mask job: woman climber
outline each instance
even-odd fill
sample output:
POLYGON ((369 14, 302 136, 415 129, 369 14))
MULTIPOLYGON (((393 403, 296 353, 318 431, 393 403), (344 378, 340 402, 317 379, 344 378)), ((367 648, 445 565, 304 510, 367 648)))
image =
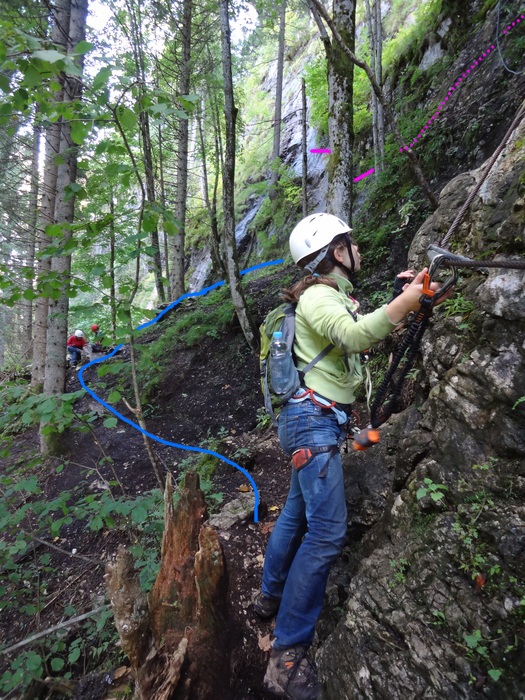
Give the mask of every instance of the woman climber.
MULTIPOLYGON (((325 213, 316 213, 301 220, 291 233, 289 243, 293 261, 309 273, 293 287, 284 291, 285 301, 296 302, 294 353, 298 370, 302 369, 331 342, 335 347, 304 375, 304 386, 283 406, 278 425, 279 439, 285 452, 292 456, 291 484, 286 503, 271 534, 265 557, 261 593, 254 604, 255 612, 265 620, 277 615, 270 658, 264 679, 265 688, 276 695, 294 700, 316 700, 323 687, 306 652, 313 641, 315 625, 322 608, 328 574, 345 541, 347 521, 342 465, 339 448, 346 435, 346 427, 357 388, 362 380, 360 353, 387 336, 412 311, 418 310, 426 269, 416 275, 410 284, 405 283, 412 271, 401 273, 396 296, 387 304, 367 315, 357 314, 358 304, 350 295, 353 289, 350 278, 361 267, 361 257, 357 245, 351 241, 351 228, 338 217, 325 213)), ((431 289, 440 288, 434 282, 431 289)))

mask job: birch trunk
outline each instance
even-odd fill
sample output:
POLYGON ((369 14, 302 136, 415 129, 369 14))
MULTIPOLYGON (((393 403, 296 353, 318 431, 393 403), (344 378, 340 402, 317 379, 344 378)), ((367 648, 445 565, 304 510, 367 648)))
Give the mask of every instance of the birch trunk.
POLYGON ((228 0, 219 0, 222 46, 223 75, 224 83, 226 138, 223 174, 224 243, 226 262, 226 267, 233 305, 246 341, 251 349, 255 351, 257 347, 256 330, 252 320, 247 310, 239 273, 236 248, 235 230, 234 195, 236 127, 237 108, 234 103, 233 82, 232 75, 230 30, 228 14, 228 0))
MULTIPOLYGON (((177 173, 177 180, 175 214, 179 227, 174 236, 173 247, 173 254, 171 264, 171 288, 174 300, 178 298, 184 294, 185 288, 184 268, 185 256, 185 229, 187 205, 188 173, 188 158, 189 126, 188 119, 179 119, 178 132, 177 173)), ((183 9, 182 25, 180 29, 182 44, 180 84, 180 94, 184 95, 188 93, 190 88, 191 66, 192 22, 193 0, 184 0, 183 9)))
MULTIPOLYGON (((144 53, 144 41, 142 29, 141 2, 134 4, 132 0, 126 2, 127 6, 132 38, 132 48, 135 64, 135 68, 139 84, 138 89, 141 95, 145 96, 147 80, 144 53)), ((147 201, 153 211, 156 200, 153 153, 148 111, 141 109, 138 116, 140 136, 143 154, 147 201)), ((165 296, 162 272, 158 227, 156 222, 150 233, 150 242, 155 251, 149 261, 149 269, 153 271, 158 298, 160 303, 165 302, 165 296)))
MULTIPOLYGON (((376 64, 376 46, 375 17, 375 6, 370 7, 370 0, 365 0, 367 28, 368 29, 370 56, 370 67, 377 79, 376 64)), ((380 172, 380 158, 379 149, 378 126, 378 104, 377 97, 372 89, 371 94, 372 124, 373 147, 374 155, 374 166, 376 173, 380 172)))

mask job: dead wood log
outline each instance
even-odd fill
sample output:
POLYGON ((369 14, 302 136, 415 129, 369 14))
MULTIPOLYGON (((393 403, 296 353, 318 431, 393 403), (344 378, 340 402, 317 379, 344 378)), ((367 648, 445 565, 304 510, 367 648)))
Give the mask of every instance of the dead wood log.
POLYGON ((198 474, 186 474, 177 506, 173 506, 173 492, 171 476, 168 472, 165 491, 165 519, 159 572, 150 595, 149 606, 138 584, 138 579, 129 553, 123 548, 108 562, 106 578, 117 629, 121 637, 123 649, 128 655, 136 683, 135 700, 211 700, 227 690, 228 674, 227 646, 225 642, 225 627, 222 608, 225 597, 225 572, 222 551, 216 530, 202 526, 206 513, 204 497, 200 489, 198 474))
POLYGON ((121 640, 123 650, 128 657, 133 671, 138 670, 144 663, 150 649, 150 623, 147 597, 140 587, 138 575, 131 555, 125 547, 120 545, 116 554, 112 555, 107 561, 105 579, 110 602, 113 610, 115 624, 121 640))
POLYGON ((201 490, 198 474, 191 472, 186 474, 176 509, 174 508, 171 475, 167 476, 165 490, 165 516, 160 568, 151 593, 152 629, 155 641, 159 646, 162 639, 173 650, 177 647, 186 627, 195 623, 197 608, 197 593, 195 579, 194 561, 198 546, 199 533, 206 513, 206 508, 203 494, 201 490))

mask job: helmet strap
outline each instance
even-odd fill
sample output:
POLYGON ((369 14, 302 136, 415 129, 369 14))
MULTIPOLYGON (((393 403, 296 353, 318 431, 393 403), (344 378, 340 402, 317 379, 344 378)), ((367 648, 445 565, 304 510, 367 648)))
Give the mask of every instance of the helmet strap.
POLYGON ((308 272, 313 273, 320 262, 327 256, 333 264, 345 270, 349 279, 355 269, 355 261, 352 249, 352 242, 348 233, 344 233, 344 242, 348 251, 351 264, 350 268, 347 267, 342 263, 336 260, 332 253, 329 253, 329 245, 320 250, 317 256, 307 265, 303 268, 308 272))
POLYGON ((345 232, 343 240, 349 254, 351 264, 350 268, 345 265, 341 262, 335 259, 335 257, 332 252, 329 257, 332 262, 338 267, 345 271, 348 278, 350 280, 355 270, 355 260, 352 249, 352 242, 349 234, 345 232))
POLYGON ((307 265, 303 268, 308 272, 313 273, 318 265, 327 255, 329 246, 325 246, 325 247, 321 249, 316 257, 307 265))

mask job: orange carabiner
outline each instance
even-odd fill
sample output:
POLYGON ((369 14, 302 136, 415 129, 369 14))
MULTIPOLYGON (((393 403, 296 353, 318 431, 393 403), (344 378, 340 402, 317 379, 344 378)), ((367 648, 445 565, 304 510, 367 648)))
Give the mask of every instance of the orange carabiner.
POLYGON ((424 274, 423 282, 422 295, 423 295, 428 298, 432 298, 434 296, 435 292, 435 291, 431 289, 430 284, 431 286, 431 277, 429 273, 428 272, 424 274))

